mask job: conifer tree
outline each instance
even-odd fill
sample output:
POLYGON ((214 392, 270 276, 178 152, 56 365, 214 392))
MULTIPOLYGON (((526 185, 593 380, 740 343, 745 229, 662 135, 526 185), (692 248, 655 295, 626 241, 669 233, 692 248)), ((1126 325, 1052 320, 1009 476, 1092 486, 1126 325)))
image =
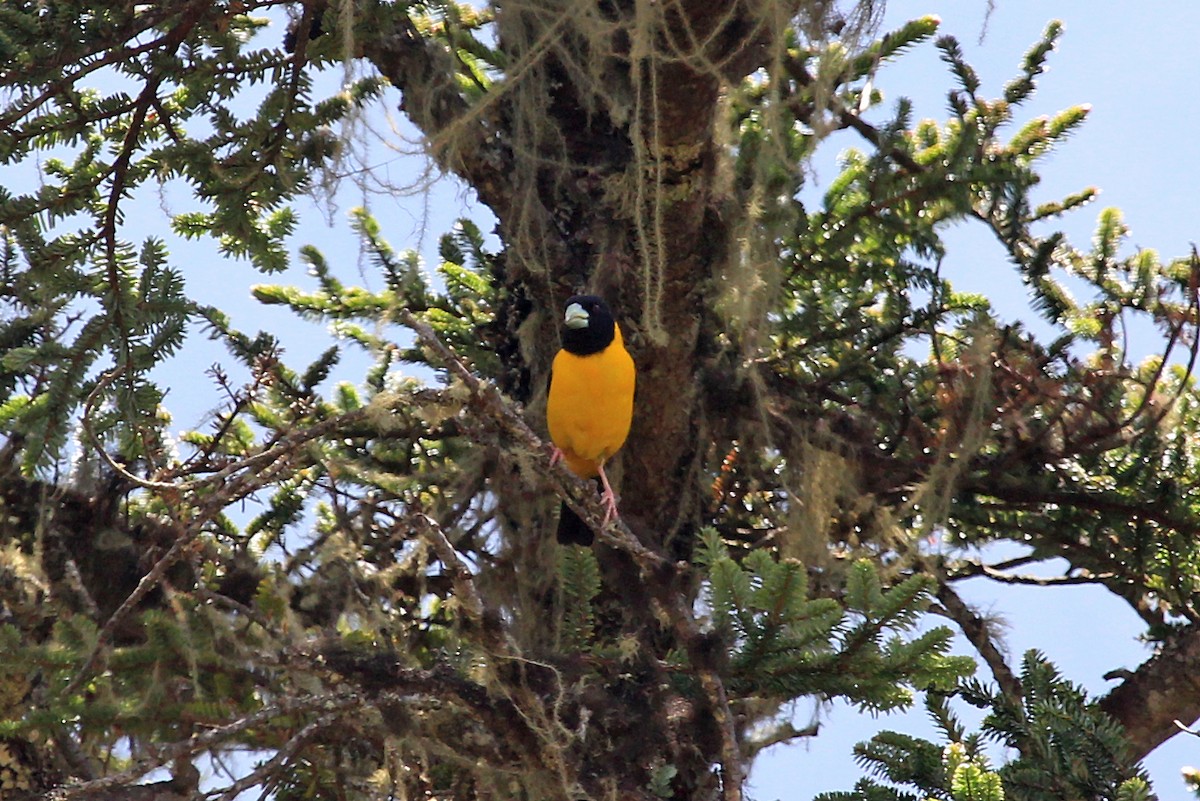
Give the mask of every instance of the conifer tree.
POLYGON ((488 4, 370 0, 172 0, 151 4, 17 0, 0 5, 0 292, 0 797, 74 799, 723 799, 745 799, 747 767, 764 748, 815 733, 795 728, 787 712, 796 699, 843 700, 869 713, 926 704, 941 740, 884 731, 858 747, 864 779, 828 799, 1151 799, 1141 758, 1200 713, 1200 571, 1196 360, 1200 259, 1124 253, 1120 212, 1104 209, 1088 248, 1045 230, 1092 199, 1093 190, 1034 206, 1039 160, 1085 122, 1085 106, 1034 120, 1021 116, 1062 30, 1052 22, 995 98, 933 17, 880 31, 880 1, 530 0, 488 4), (369 265, 310 240, 294 206, 351 165, 365 118, 397 108, 418 132, 433 167, 467 186, 496 221, 462 220, 443 236, 430 272, 365 209, 352 214, 369 265), (621 518, 608 524, 592 485, 551 464, 544 423, 545 391, 563 300, 583 287, 608 298, 639 368, 633 432, 618 459, 621 518), (990 625, 954 588, 970 576, 1052 585, 1020 571, 1053 558, 1070 566, 1063 582, 1097 584, 1132 606, 1158 651, 1101 698, 1090 698, 1036 651, 1011 665, 990 625), (307 361, 283 351, 280 331, 239 331, 224 309, 198 303, 188 285, 220 278, 222 264, 185 265, 175 254, 181 239, 202 239, 264 273, 254 297, 330 326, 339 339, 307 361), (986 298, 957 292, 937 270, 949 224, 983 225, 1002 242, 1053 336, 996 317, 986 298), (889 64, 914 47, 938 47, 947 66, 949 119, 916 122, 899 86, 884 100, 889 64), (817 205, 801 202, 808 159, 836 129, 862 138, 817 205), (164 211, 154 236, 134 242, 129 205, 164 186, 186 187, 191 205, 164 211), (207 373, 170 371, 181 345, 199 335, 221 342, 229 357, 207 373), (561 499, 599 532, 594 549, 556 545, 552 525, 561 499), (223 399, 209 420, 175 422, 170 398, 213 384, 223 399), (1135 363, 1119 331, 1127 317, 1149 319, 1163 336, 1157 356, 1135 363), (300 285, 271 278, 298 261, 312 277, 300 285), (987 711, 977 732, 958 722, 962 704, 987 711), (990 563, 991 546, 1008 543, 1022 555, 990 563), (364 374, 343 368, 346 353, 366 354, 364 374), (950 653, 956 630, 976 653, 950 653))

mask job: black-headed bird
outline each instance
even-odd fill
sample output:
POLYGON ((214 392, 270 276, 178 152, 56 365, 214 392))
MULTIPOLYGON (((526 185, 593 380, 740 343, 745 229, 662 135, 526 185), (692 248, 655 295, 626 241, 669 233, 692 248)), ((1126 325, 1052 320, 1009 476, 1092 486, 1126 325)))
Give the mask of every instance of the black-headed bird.
MULTIPOLYGON (((547 405, 547 423, 551 438, 556 447, 554 461, 563 460, 571 471, 582 478, 599 478, 602 484, 606 523, 617 515, 616 498, 604 470, 604 463, 622 447, 630 430, 636 378, 634 362, 625 347, 621 332, 607 304, 598 296, 580 295, 569 298, 566 304, 561 349, 553 361, 547 405)), ((562 544, 590 545, 594 538, 593 531, 563 502, 556 538, 562 544)))

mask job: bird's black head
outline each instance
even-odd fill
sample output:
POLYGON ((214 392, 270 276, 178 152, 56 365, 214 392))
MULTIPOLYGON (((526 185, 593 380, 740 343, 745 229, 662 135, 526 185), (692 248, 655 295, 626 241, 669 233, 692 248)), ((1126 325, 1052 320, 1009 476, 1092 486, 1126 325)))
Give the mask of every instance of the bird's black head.
POLYGON ((604 350, 615 339, 615 322, 611 311, 604 300, 596 296, 586 295, 579 295, 569 298, 565 306, 564 327, 562 337, 564 350, 578 356, 591 355, 604 350))

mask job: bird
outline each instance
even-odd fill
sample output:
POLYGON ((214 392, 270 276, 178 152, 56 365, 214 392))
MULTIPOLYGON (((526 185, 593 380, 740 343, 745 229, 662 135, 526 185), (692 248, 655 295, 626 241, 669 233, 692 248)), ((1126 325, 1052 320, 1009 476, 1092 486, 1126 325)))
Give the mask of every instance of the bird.
MULTIPOLYGON (((563 318, 562 347, 553 360, 546 408, 547 426, 555 448, 552 465, 561 459, 575 475, 587 479, 598 478, 603 486, 602 501, 605 507, 605 524, 618 515, 616 498, 603 466, 625 443, 632 421, 636 376, 635 363, 625 347, 620 328, 606 302, 595 295, 574 295, 567 300, 563 318)), ((563 502, 556 537, 560 544, 591 545, 594 539, 593 531, 563 502)))

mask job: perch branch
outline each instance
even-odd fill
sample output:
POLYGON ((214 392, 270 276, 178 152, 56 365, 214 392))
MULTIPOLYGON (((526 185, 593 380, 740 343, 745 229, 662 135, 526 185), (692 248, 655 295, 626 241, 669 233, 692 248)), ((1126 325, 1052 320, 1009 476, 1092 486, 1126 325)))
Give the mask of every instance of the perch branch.
MULTIPOLYGON (((478 378, 429 325, 405 309, 397 309, 398 320, 414 332, 420 341, 467 389, 476 410, 484 415, 487 427, 513 441, 515 445, 542 456, 549 463, 552 451, 527 424, 516 407, 492 385, 478 378)), ((602 542, 629 555, 641 569, 643 576, 659 576, 679 570, 678 566, 643 545, 619 517, 604 525, 604 508, 593 488, 585 481, 573 475, 561 463, 546 471, 559 495, 598 535, 602 542)), ((721 739, 720 756, 724 801, 742 801, 743 757, 723 680, 715 669, 696 667, 696 675, 708 701, 721 739)), ((669 582, 656 580, 652 583, 661 590, 658 596, 670 618, 677 637, 688 649, 694 665, 704 664, 705 660, 694 652, 702 646, 703 638, 693 613, 680 596, 668 588, 669 582)))

